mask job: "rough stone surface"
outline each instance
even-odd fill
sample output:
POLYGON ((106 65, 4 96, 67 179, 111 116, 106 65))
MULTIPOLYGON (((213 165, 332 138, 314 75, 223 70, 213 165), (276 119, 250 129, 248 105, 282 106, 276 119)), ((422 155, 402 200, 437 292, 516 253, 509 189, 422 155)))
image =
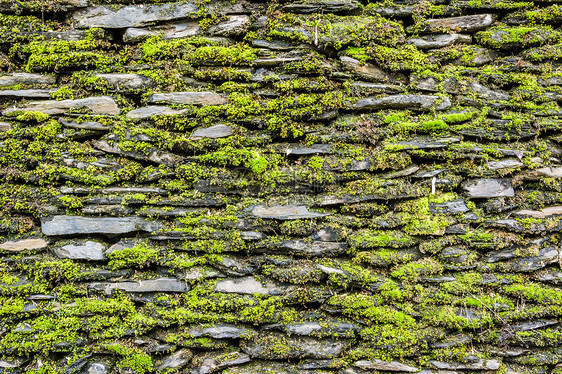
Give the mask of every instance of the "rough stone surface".
POLYGON ((5 114, 22 111, 36 111, 51 115, 57 115, 67 113, 71 110, 87 110, 93 114, 108 115, 118 115, 120 110, 115 101, 111 97, 105 96, 98 97, 93 97, 82 99, 55 101, 57 100, 33 101, 29 102, 25 107, 13 108, 9 108, 5 110, 5 114))
POLYGON ((227 125, 216 125, 207 128, 203 128, 197 129, 191 135, 192 139, 199 138, 213 138, 211 139, 228 137, 233 134, 233 128, 227 125))
POLYGON ((50 85, 55 84, 57 78, 53 75, 34 74, 28 73, 11 73, 0 76, 0 87, 14 86, 19 85, 50 85))
POLYGON ((26 239, 10 241, 7 241, 0 243, 0 250, 10 251, 17 252, 25 250, 34 250, 46 248, 48 244, 45 240, 41 238, 35 239, 26 239))
POLYGON ((198 35, 202 32, 198 22, 177 22, 158 26, 140 28, 142 27, 133 27, 127 28, 123 35, 123 41, 127 43, 136 43, 144 40, 151 36, 160 35, 165 39, 175 39, 189 37, 198 35))
POLYGON ((463 187, 470 197, 475 198, 489 198, 509 196, 514 196, 514 190, 509 179, 477 179, 469 181, 463 187))
POLYGON ((355 108, 359 110, 391 109, 430 110, 444 110, 451 106, 451 102, 447 97, 443 97, 428 95, 393 95, 381 98, 371 98, 361 99, 357 101, 355 108))
POLYGON ((271 295, 280 294, 287 290, 283 287, 280 287, 272 283, 263 284, 253 277, 245 277, 239 278, 221 280, 217 282, 215 289, 217 292, 245 294, 256 294, 271 295))
POLYGON ((288 220, 305 219, 323 217, 329 215, 328 213, 324 213, 309 211, 307 207, 300 205, 294 206, 257 206, 252 209, 252 215, 258 218, 274 219, 281 220, 288 220))
POLYGON ((54 251, 55 255, 60 258, 74 259, 89 260, 105 260, 104 251, 105 246, 101 243, 92 241, 86 241, 80 243, 72 244, 68 244, 63 246, 59 248, 55 248, 54 251))
POLYGON ((178 104, 205 105, 219 105, 226 104, 228 101, 224 96, 213 92, 174 92, 172 93, 159 93, 151 95, 148 99, 149 102, 155 103, 178 104))
POLYGON ((79 234, 122 234, 140 231, 152 231, 157 229, 158 225, 139 217, 126 217, 122 218, 104 217, 97 218, 93 217, 65 216, 53 216, 55 217, 43 219, 41 227, 44 235, 53 236, 79 234))
POLYGON ((95 283, 90 285, 91 288, 101 290, 110 295, 115 290, 121 290, 126 292, 137 293, 166 292, 181 293, 189 291, 190 287, 184 282, 174 278, 157 278, 159 279, 154 279, 134 281, 127 281, 116 283, 95 283))
POLYGON ((491 14, 477 14, 475 15, 465 16, 445 18, 428 19, 425 27, 421 26, 423 31, 432 32, 444 32, 448 31, 459 32, 472 32, 483 29, 492 24, 494 20, 494 16, 491 14))

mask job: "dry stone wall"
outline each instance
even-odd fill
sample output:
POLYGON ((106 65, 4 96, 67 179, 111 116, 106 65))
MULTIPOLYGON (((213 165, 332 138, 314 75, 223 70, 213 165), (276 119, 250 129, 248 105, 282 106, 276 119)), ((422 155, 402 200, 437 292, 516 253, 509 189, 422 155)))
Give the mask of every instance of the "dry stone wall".
POLYGON ((319 0, 161 2, 148 0, 0 0, 0 373, 189 373, 193 374, 316 373, 554 373, 562 373, 562 273, 560 266, 562 215, 562 31, 562 1, 472 0, 395 1, 319 0))

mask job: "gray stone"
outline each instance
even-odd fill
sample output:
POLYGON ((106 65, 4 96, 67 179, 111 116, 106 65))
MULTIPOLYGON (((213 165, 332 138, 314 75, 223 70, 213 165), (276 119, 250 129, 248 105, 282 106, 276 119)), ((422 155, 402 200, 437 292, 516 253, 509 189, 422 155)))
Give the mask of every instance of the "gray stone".
POLYGON ((226 104, 228 101, 226 97, 220 94, 213 92, 174 92, 170 93, 159 93, 153 94, 148 97, 148 102, 155 103, 179 104, 198 105, 219 105, 226 104))
POLYGON ((98 122, 88 121, 79 123, 77 122, 72 121, 68 121, 64 119, 60 119, 59 121, 63 126, 79 130, 100 131, 107 131, 111 129, 111 127, 98 122))
POLYGON ((346 341, 324 340, 316 340, 311 338, 303 337, 294 338, 290 337, 287 338, 283 337, 284 346, 282 350, 277 351, 268 344, 275 335, 269 336, 265 334, 260 334, 258 339, 243 342, 242 350, 253 358, 258 358, 282 360, 294 358, 315 358, 324 359, 336 357, 350 344, 346 341))
POLYGON ((10 123, 6 122, 0 122, 0 132, 6 132, 12 129, 12 125, 10 123))
POLYGON ((119 108, 116 103, 111 97, 105 96, 101 96, 99 97, 92 97, 81 99, 69 100, 56 100, 34 101, 28 102, 25 107, 19 107, 6 108, 3 113, 8 114, 23 111, 38 111, 50 115, 55 115, 67 113, 71 109, 75 110, 84 109, 88 109, 92 114, 107 115, 118 115, 120 112, 119 108))
POLYGON ((51 93, 56 91, 56 89, 22 89, 20 90, 0 90, 0 97, 11 98, 21 98, 42 99, 51 99, 51 93))
POLYGON ((340 337, 354 337, 354 332, 358 330, 358 326, 350 323, 334 322, 327 321, 322 323, 316 322, 306 322, 294 323, 283 325, 273 325, 264 327, 267 329, 280 329, 291 335, 291 334, 304 336, 325 337, 331 336, 340 337))
POLYGON ((362 63, 358 60, 347 56, 341 56, 340 60, 344 68, 354 73, 361 78, 369 81, 382 82, 387 82, 391 81, 391 77, 385 72, 374 65, 370 63, 362 63))
POLYGON ((407 365, 394 361, 389 362, 377 359, 372 360, 361 360, 356 362, 355 365, 356 366, 363 369, 371 369, 383 371, 389 371, 412 372, 416 372, 420 369, 407 365))
POLYGON ((101 243, 92 241, 86 241, 84 242, 79 242, 75 244, 69 244, 53 250, 56 256, 60 258, 72 259, 85 260, 104 260, 105 258, 104 253, 105 245, 101 243))
POLYGON ((468 356, 462 361, 466 362, 444 362, 433 360, 429 361, 429 364, 438 369, 451 370, 496 370, 500 368, 500 364, 498 360, 493 359, 489 360, 485 360, 481 358, 474 356, 468 356))
POLYGON ((431 49, 447 47, 456 43, 471 43, 472 37, 468 35, 456 34, 439 34, 435 35, 431 35, 413 38, 408 39, 407 43, 413 45, 419 49, 431 49))
POLYGON ((173 369, 177 369, 181 368, 187 364, 190 360, 192 356, 191 351, 185 349, 181 349, 171 355, 164 358, 156 367, 159 370, 173 369))
POLYGON ((187 329, 187 333, 193 338, 206 337, 210 337, 216 339, 236 339, 248 336, 254 331, 245 327, 238 327, 233 325, 221 324, 217 324, 209 327, 191 327, 187 329))
POLYGON ((359 8, 360 4, 358 1, 352 0, 314 0, 312 1, 309 0, 305 1, 301 1, 291 2, 283 6, 284 11, 299 13, 333 13, 349 11, 359 8))
POLYGON ((554 319, 546 320, 548 319, 539 319, 532 321, 513 324, 510 326, 516 331, 526 331, 538 329, 558 324, 558 320, 554 319))
POLYGON ((396 143, 398 150, 410 150, 425 149, 444 148, 448 148, 449 144, 458 142, 462 139, 459 137, 436 138, 428 137, 417 137, 413 139, 406 141, 401 141, 396 143))
POLYGON ((263 205, 258 205, 253 208, 252 213, 253 216, 259 218, 284 220, 308 219, 322 217, 329 215, 329 213, 322 213, 311 211, 309 211, 307 207, 303 205, 275 206, 268 207, 263 205))
POLYGON ((168 166, 172 166, 176 164, 180 158, 176 155, 171 153, 163 152, 158 149, 153 148, 151 149, 147 149, 143 152, 131 151, 124 151, 115 143, 112 145, 105 141, 95 141, 91 144, 96 148, 107 153, 122 155, 130 157, 141 160, 147 160, 159 164, 164 164, 168 166))
POLYGON ((41 218, 42 231, 44 235, 51 236, 83 234, 123 234, 141 231, 154 231, 159 229, 160 225, 156 223, 147 221, 140 217, 125 217, 121 218, 113 217, 92 217, 70 216, 55 216, 51 218, 41 218))
POLYGON ((429 208, 430 212, 435 213, 453 214, 457 214, 464 213, 469 211, 469 209, 466 205, 463 199, 458 199, 451 201, 437 204, 433 203, 430 203, 429 208))
POLYGON ((489 169, 494 171, 504 169, 519 168, 525 166, 522 162, 517 159, 503 159, 505 160, 493 161, 488 162, 488 167, 489 169))
POLYGON ((310 242, 302 240, 289 240, 272 244, 276 251, 282 251, 285 253, 289 253, 306 256, 331 256, 341 254, 345 252, 347 248, 347 244, 334 242, 314 241, 310 242))
POLYGON ((511 260, 507 262, 508 266, 510 267, 511 271, 518 272, 532 272, 541 269, 545 267, 549 264, 556 263, 559 261, 559 252, 556 248, 552 247, 542 248, 538 253, 537 256, 517 258, 511 260))
POLYGON ((553 216, 562 215, 562 206, 553 206, 547 207, 539 211, 531 210, 520 210, 513 213, 515 216, 530 217, 534 218, 539 219, 547 218, 553 216))
POLYGON ((89 287, 100 291, 104 291, 107 295, 111 295, 114 290, 118 289, 126 292, 137 293, 166 292, 181 293, 190 291, 190 287, 186 283, 175 278, 160 278, 156 279, 133 281, 127 281, 115 283, 92 283, 89 287))
POLYGON ((285 287, 281 287, 271 282, 263 284, 253 277, 243 277, 239 278, 234 278, 219 280, 216 285, 215 290, 217 292, 229 293, 248 294, 279 295, 283 293, 287 290, 285 287))
POLYGON ((220 369, 232 366, 240 365, 246 363, 250 362, 250 357, 244 353, 236 352, 230 352, 223 354, 217 355, 214 357, 205 359, 200 365, 190 372, 190 374, 206 374, 215 372, 220 369))
POLYGON ((127 118, 137 120, 150 118, 154 116, 164 116, 181 115, 189 112, 185 109, 178 110, 163 106, 148 106, 142 108, 136 109, 129 112, 126 115, 127 118))
POLYGON ((211 138, 212 139, 228 137, 233 134, 233 130, 231 126, 218 124, 220 125, 216 125, 206 128, 199 128, 194 131, 191 136, 191 139, 211 138))
POLYGON ((468 196, 472 198, 481 198, 504 197, 514 196, 514 190, 511 184, 511 179, 497 179, 485 178, 483 179, 474 179, 467 182, 463 185, 463 189, 467 192, 468 196))
POLYGON ((430 95, 415 95, 392 95, 381 98, 370 97, 358 100, 355 106, 356 109, 361 110, 384 109, 400 109, 421 110, 425 111, 434 110, 444 110, 451 106, 450 98, 430 95))
POLYGON ((173 39, 184 38, 194 36, 201 34, 201 30, 198 22, 177 22, 168 24, 150 27, 139 28, 135 27, 127 28, 123 35, 123 41, 126 43, 136 43, 142 41, 147 38, 154 35, 161 35, 163 39, 173 39))
POLYGON ((286 155, 292 155, 301 156, 305 155, 326 154, 333 153, 333 148, 331 144, 315 144, 305 147, 301 146, 298 144, 286 144, 280 145, 277 149, 277 151, 286 155))
POLYGON ((192 17, 197 17, 196 14, 198 10, 196 5, 188 2, 184 3, 148 4, 129 5, 125 6, 113 5, 102 5, 90 7, 86 9, 75 12, 71 18, 76 28, 101 28, 118 29, 144 26, 159 22, 192 17))
MULTIPOLYGON (((483 29, 491 25, 494 21, 494 16, 491 14, 479 14, 473 15, 456 17, 429 19, 425 21, 421 28, 422 32, 440 33, 452 31, 453 32, 471 32, 483 29)), ((407 31, 413 31, 416 26, 409 27, 407 31)))
POLYGON ((5 87, 19 85, 50 85, 55 84, 56 80, 55 76, 51 75, 36 74, 26 73, 12 73, 0 76, 0 87, 5 87))
POLYGON ((106 82, 111 90, 120 91, 128 90, 132 90, 147 89, 153 85, 153 81, 149 78, 138 74, 116 73, 110 73, 106 74, 97 74, 94 76, 106 82))
POLYGON ((208 32, 213 35, 226 36, 234 36, 241 35, 247 32, 251 24, 249 15, 229 15, 226 20, 219 23, 209 28, 208 32))
POLYGON ((0 250, 10 251, 15 252, 26 250, 34 250, 46 248, 48 244, 44 239, 40 238, 33 239, 26 239, 10 241, 7 241, 0 243, 0 250))
POLYGON ((502 92, 494 91, 478 83, 474 82, 468 86, 470 91, 478 97, 483 98, 481 99, 489 100, 506 101, 510 99, 510 96, 507 94, 502 92))

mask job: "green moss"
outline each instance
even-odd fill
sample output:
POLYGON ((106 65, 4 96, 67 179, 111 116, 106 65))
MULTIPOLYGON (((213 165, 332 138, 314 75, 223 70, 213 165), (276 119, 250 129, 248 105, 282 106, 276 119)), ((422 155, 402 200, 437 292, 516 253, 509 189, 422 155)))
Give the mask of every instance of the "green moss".
POLYGON ((443 271, 443 267, 440 263, 435 260, 431 258, 423 258, 423 259, 413 262, 408 263, 400 266, 391 272, 391 276, 407 282, 415 282, 422 276, 431 276, 440 275, 443 271))
POLYGON ((560 38, 559 34, 550 27, 546 26, 537 27, 529 26, 508 27, 502 26, 496 26, 485 31, 479 32, 477 36, 482 44, 491 48, 502 49, 517 47, 521 47, 521 48, 555 42, 559 40, 560 38))

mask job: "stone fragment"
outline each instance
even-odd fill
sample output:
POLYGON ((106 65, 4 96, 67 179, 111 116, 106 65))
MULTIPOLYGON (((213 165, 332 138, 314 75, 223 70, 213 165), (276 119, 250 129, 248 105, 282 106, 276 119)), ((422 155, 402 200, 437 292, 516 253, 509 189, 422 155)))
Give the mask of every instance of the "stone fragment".
POLYGON ((253 208, 252 213, 253 216, 259 218, 284 220, 308 219, 322 217, 329 215, 329 213, 324 213, 309 211, 307 207, 302 205, 276 206, 266 207, 268 206, 258 205, 253 208))
POLYGON ((160 225, 154 222, 150 222, 140 217, 92 217, 70 216, 54 216, 53 218, 41 218, 42 231, 44 235, 51 236, 82 234, 123 234, 141 231, 154 231, 159 229, 160 225))
POLYGON ((216 125, 206 128, 199 128, 194 131, 191 136, 191 139, 211 138, 212 139, 228 137, 233 134, 233 130, 231 126, 218 124, 220 125, 216 125))
POLYGON ((142 41, 147 38, 154 35, 161 35, 163 39, 175 39, 195 36, 201 34, 201 29, 198 22, 177 22, 168 24, 150 27, 138 28, 140 27, 131 27, 126 29, 123 35, 123 41, 126 43, 136 43, 142 41))
POLYGON ((94 76, 106 82, 111 90, 121 91, 128 90, 132 90, 147 89, 153 85, 153 81, 149 78, 138 74, 124 73, 109 73, 105 74, 97 74, 94 76))
POLYGON ((360 2, 353 0, 308 0, 304 1, 297 1, 288 3, 283 6, 283 10, 288 12, 301 13, 305 14, 310 13, 335 13, 355 10, 360 6, 360 2))
POLYGON ((471 43, 472 37, 468 35, 456 34, 438 34, 436 35, 431 35, 412 38, 408 39, 407 43, 413 45, 419 49, 430 49, 443 48, 452 45, 456 43, 471 43))
POLYGON ((0 90, 0 98, 20 98, 41 99, 51 99, 51 93, 56 91, 56 89, 22 89, 20 90, 0 90))
POLYGON ((505 93, 492 90, 478 83, 474 82, 468 86, 470 91, 478 97, 487 100, 506 101, 510 99, 509 95, 505 93))
POLYGON ((56 83, 56 79, 54 75, 49 75, 26 73, 11 73, 0 76, 0 87, 6 87, 18 85, 51 85, 56 83))
POLYGON ((0 132, 6 132, 12 129, 12 125, 10 123, 6 122, 0 122, 0 132))
POLYGON ((128 281, 113 283, 94 283, 89 285, 89 287, 98 290, 103 291, 110 296, 115 289, 122 290, 126 292, 137 293, 164 292, 169 292, 180 293, 187 292, 191 289, 186 283, 175 278, 160 278, 156 279, 133 281, 128 281))
POLYGON ((475 179, 468 181, 463 185, 463 189, 467 192, 468 196, 472 198, 481 198, 504 197, 514 196, 514 190, 511 184, 511 179, 498 179, 484 178, 482 179, 475 179))
POLYGON ((526 331, 538 329, 549 326, 555 325, 559 323, 556 319, 538 319, 536 320, 513 324, 512 327, 515 331, 526 331))
POLYGON ((206 374, 215 372, 220 369, 232 366, 236 366, 250 362, 250 357, 244 353, 236 352, 231 352, 219 355, 214 357, 205 359, 200 365, 190 372, 190 374, 206 374))
POLYGON ((138 120, 143 119, 147 119, 153 117, 153 116, 180 115, 187 113, 188 111, 185 109, 176 110, 169 107, 163 106, 148 106, 142 108, 136 109, 131 111, 126 114, 126 117, 130 119, 134 119, 138 120))
POLYGON ((444 362, 433 360, 429 361, 429 364, 438 369, 443 370, 496 370, 500 368, 500 364, 498 360, 493 359, 489 360, 485 360, 481 358, 474 356, 468 356, 461 362, 444 362))
POLYGON ((517 159, 503 159, 505 160, 493 161, 488 162, 488 168, 493 171, 498 170, 504 169, 519 168, 525 166, 522 162, 517 159))
POLYGON ((553 206, 547 207, 539 211, 533 210, 520 210, 513 213, 515 216, 530 217, 538 219, 541 219, 549 217, 558 215, 562 215, 562 206, 553 206))
POLYGON ((213 92, 174 92, 170 93, 159 93, 153 94, 148 97, 148 102, 155 103, 179 104, 198 105, 219 105, 226 104, 228 101, 226 97, 220 94, 213 92))
POLYGON ((305 256, 331 256, 344 253, 347 248, 347 244, 343 243, 319 241, 314 241, 310 242, 302 240, 288 240, 273 244, 273 248, 277 251, 305 256))
POLYGON ((100 131, 107 131, 111 129, 111 127, 98 122, 90 121, 82 122, 80 123, 72 121, 68 121, 64 119, 60 119, 59 121, 63 126, 79 130, 100 131))
POLYGON ((100 28, 119 29, 144 26, 159 22, 185 18, 195 17, 198 10, 195 4, 187 2, 183 3, 147 4, 129 5, 125 6, 115 5, 103 5, 93 6, 86 9, 75 12, 71 18, 76 28, 100 28))
POLYGON ((248 294, 276 295, 284 293, 287 289, 270 282, 263 284, 253 277, 243 277, 239 278, 234 278, 219 280, 216 285, 215 290, 217 292, 229 293, 248 294))
POLYGON ((356 362, 355 365, 356 366, 363 369, 371 369, 383 371, 388 371, 411 372, 416 372, 420 369, 407 365, 394 361, 389 362, 377 359, 373 360, 361 360, 356 362))
POLYGON ((234 36, 241 35, 247 32, 251 24, 249 15, 229 15, 226 20, 219 23, 209 28, 208 32, 213 35, 226 36, 234 36))
POLYGON ((459 137, 435 138, 429 137, 417 137, 411 140, 396 142, 397 150, 410 150, 425 149, 444 148, 448 148, 449 144, 458 142, 462 139, 459 137))
POLYGON ((315 358, 324 359, 336 357, 350 344, 346 341, 324 340, 316 340, 311 338, 303 337, 294 338, 290 337, 286 338, 280 338, 283 343, 283 350, 277 350, 270 345, 272 339, 279 339, 278 335, 273 335, 260 334, 257 339, 243 342, 242 348, 244 352, 253 358, 283 360, 295 358, 315 358))
POLYGON ((345 69, 350 71, 354 73, 361 78, 369 81, 380 82, 387 82, 391 81, 391 77, 385 72, 374 65, 370 63, 363 63, 356 59, 346 56, 341 56, 340 61, 345 69))
POLYGON ((431 213, 453 214, 457 214, 464 213, 469 211, 469 209, 466 205, 463 199, 458 199, 451 201, 437 204, 433 203, 429 203, 429 209, 431 213))
POLYGON ((381 98, 371 97, 358 100, 355 105, 355 109, 362 110, 385 109, 400 109, 421 110, 425 111, 434 110, 444 110, 451 106, 450 98, 430 95, 392 95, 381 98))
POLYGON ((10 241, 6 241, 0 244, 0 250, 10 251, 17 252, 25 250, 34 250, 46 248, 48 244, 44 239, 40 238, 34 239, 26 239, 10 241))
POLYGON ((6 108, 3 113, 8 114, 23 111, 38 111, 50 115, 57 115, 66 113, 71 109, 75 110, 88 109, 92 114, 107 115, 118 115, 120 112, 119 108, 113 98, 106 96, 101 96, 99 97, 92 97, 81 99, 69 100, 55 100, 33 101, 26 103, 26 107, 20 107, 6 108))
MULTIPOLYGON (((454 17, 430 19, 425 21, 421 28, 421 32, 437 33, 450 32, 471 32, 481 30, 491 25, 494 21, 494 16, 491 14, 476 14, 478 15, 473 15, 454 17)), ((414 31, 416 26, 411 26, 406 30, 410 32, 414 31)))
POLYGON ((73 244, 69 244, 53 250, 56 256, 60 258, 70 259, 87 260, 105 260, 104 252, 105 246, 101 243, 93 241, 86 241, 84 242, 80 242, 73 244))
POLYGON ((354 337, 354 332, 359 329, 357 325, 349 323, 337 322, 302 322, 298 323, 292 323, 284 325, 272 325, 264 327, 267 329, 279 329, 284 331, 290 335, 312 336, 317 337, 326 337, 330 336, 339 337, 354 337))
POLYGON ((284 144, 277 148, 277 151, 286 155, 291 155, 300 156, 307 155, 324 154, 328 154, 333 152, 333 148, 331 144, 313 144, 309 146, 302 146, 298 144, 284 144))
POLYGON ((248 336, 254 331, 245 327, 238 327, 233 325, 221 324, 217 324, 210 327, 191 327, 187 329, 187 333, 193 338, 206 337, 210 337, 216 339, 236 339, 248 336))
POLYGON ((190 360, 192 356, 191 351, 185 349, 181 349, 171 355, 164 358, 156 367, 159 370, 165 370, 178 369, 184 367, 190 360))

